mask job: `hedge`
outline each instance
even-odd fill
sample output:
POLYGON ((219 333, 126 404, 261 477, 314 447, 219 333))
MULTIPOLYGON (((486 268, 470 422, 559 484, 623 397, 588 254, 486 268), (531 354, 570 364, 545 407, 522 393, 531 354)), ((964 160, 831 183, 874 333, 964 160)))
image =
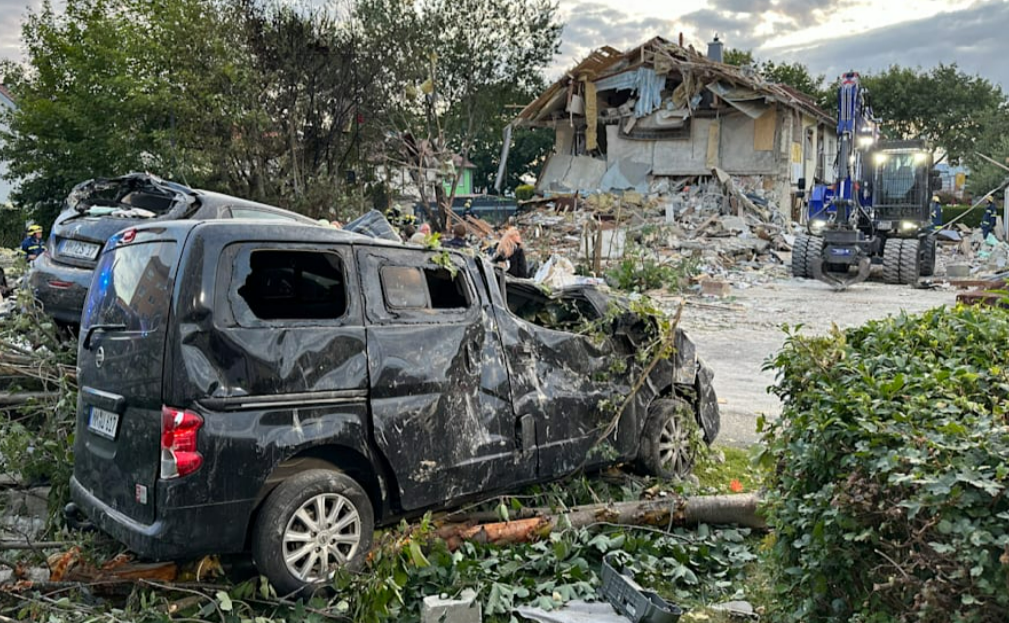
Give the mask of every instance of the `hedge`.
POLYGON ((773 391, 784 401, 782 415, 775 423, 760 422, 767 448, 762 459, 772 468, 766 512, 776 536, 768 558, 776 599, 772 620, 875 623, 904 621, 943 622, 1005 621, 1009 607, 1009 498, 1006 494, 1009 451, 1009 312, 999 308, 936 309, 917 316, 901 315, 823 337, 805 337, 791 331, 782 350, 768 364, 779 376, 773 391))

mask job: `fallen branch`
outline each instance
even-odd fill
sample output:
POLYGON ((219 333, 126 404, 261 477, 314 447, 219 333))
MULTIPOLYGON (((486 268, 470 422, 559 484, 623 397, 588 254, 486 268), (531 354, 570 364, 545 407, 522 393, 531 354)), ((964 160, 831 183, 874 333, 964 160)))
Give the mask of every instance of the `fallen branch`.
POLYGON ((458 522, 445 524, 436 530, 435 535, 445 541, 451 549, 455 549, 464 541, 474 541, 482 543, 508 544, 534 541, 545 537, 558 527, 581 528, 600 523, 624 525, 644 525, 662 527, 707 524, 730 524, 759 529, 767 529, 766 521, 758 514, 759 497, 753 494, 700 496, 689 498, 673 497, 651 500, 582 506, 558 513, 548 508, 526 508, 516 512, 517 520, 504 522, 496 521, 500 518, 494 513, 473 513, 460 517, 458 522))

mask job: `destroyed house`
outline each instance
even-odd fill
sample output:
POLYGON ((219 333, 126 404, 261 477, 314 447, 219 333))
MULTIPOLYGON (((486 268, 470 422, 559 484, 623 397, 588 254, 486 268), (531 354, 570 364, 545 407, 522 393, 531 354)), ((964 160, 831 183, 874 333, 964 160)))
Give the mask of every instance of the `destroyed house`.
POLYGON ((555 128, 555 150, 540 174, 537 191, 544 194, 631 190, 647 192, 666 187, 665 179, 673 183, 711 176, 716 169, 734 176, 755 176, 764 196, 789 215, 803 182, 809 189, 815 181, 830 179, 836 145, 836 122, 809 97, 785 85, 766 82, 753 70, 721 63, 721 43, 716 40, 709 47, 709 56, 657 37, 626 53, 606 46, 595 51, 523 109, 512 125, 555 128))

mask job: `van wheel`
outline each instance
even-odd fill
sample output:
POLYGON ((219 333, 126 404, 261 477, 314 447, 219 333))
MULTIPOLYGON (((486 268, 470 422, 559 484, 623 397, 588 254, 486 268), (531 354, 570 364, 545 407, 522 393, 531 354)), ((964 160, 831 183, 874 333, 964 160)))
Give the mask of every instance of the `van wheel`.
POLYGON ((641 469, 645 474, 668 479, 682 479, 691 473, 697 454, 697 445, 700 441, 696 434, 697 426, 694 411, 688 403, 678 398, 655 399, 650 407, 639 450, 638 462, 641 469))
POLYGON ((252 538, 253 559, 257 567, 270 581, 279 594, 301 593, 306 596, 330 580, 336 569, 343 566, 359 570, 372 544, 374 525, 373 509, 365 490, 353 479, 338 471, 315 469, 299 473, 279 485, 266 499, 254 527, 252 538))

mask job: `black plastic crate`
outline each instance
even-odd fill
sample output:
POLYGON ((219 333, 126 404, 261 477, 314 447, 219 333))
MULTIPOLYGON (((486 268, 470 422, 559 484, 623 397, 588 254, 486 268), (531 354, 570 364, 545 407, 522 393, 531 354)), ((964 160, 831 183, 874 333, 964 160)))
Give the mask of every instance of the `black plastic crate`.
POLYGON ((634 623, 676 623, 683 612, 681 608, 668 602, 652 591, 645 590, 630 577, 620 573, 604 558, 601 574, 602 584, 601 593, 617 611, 634 623))

